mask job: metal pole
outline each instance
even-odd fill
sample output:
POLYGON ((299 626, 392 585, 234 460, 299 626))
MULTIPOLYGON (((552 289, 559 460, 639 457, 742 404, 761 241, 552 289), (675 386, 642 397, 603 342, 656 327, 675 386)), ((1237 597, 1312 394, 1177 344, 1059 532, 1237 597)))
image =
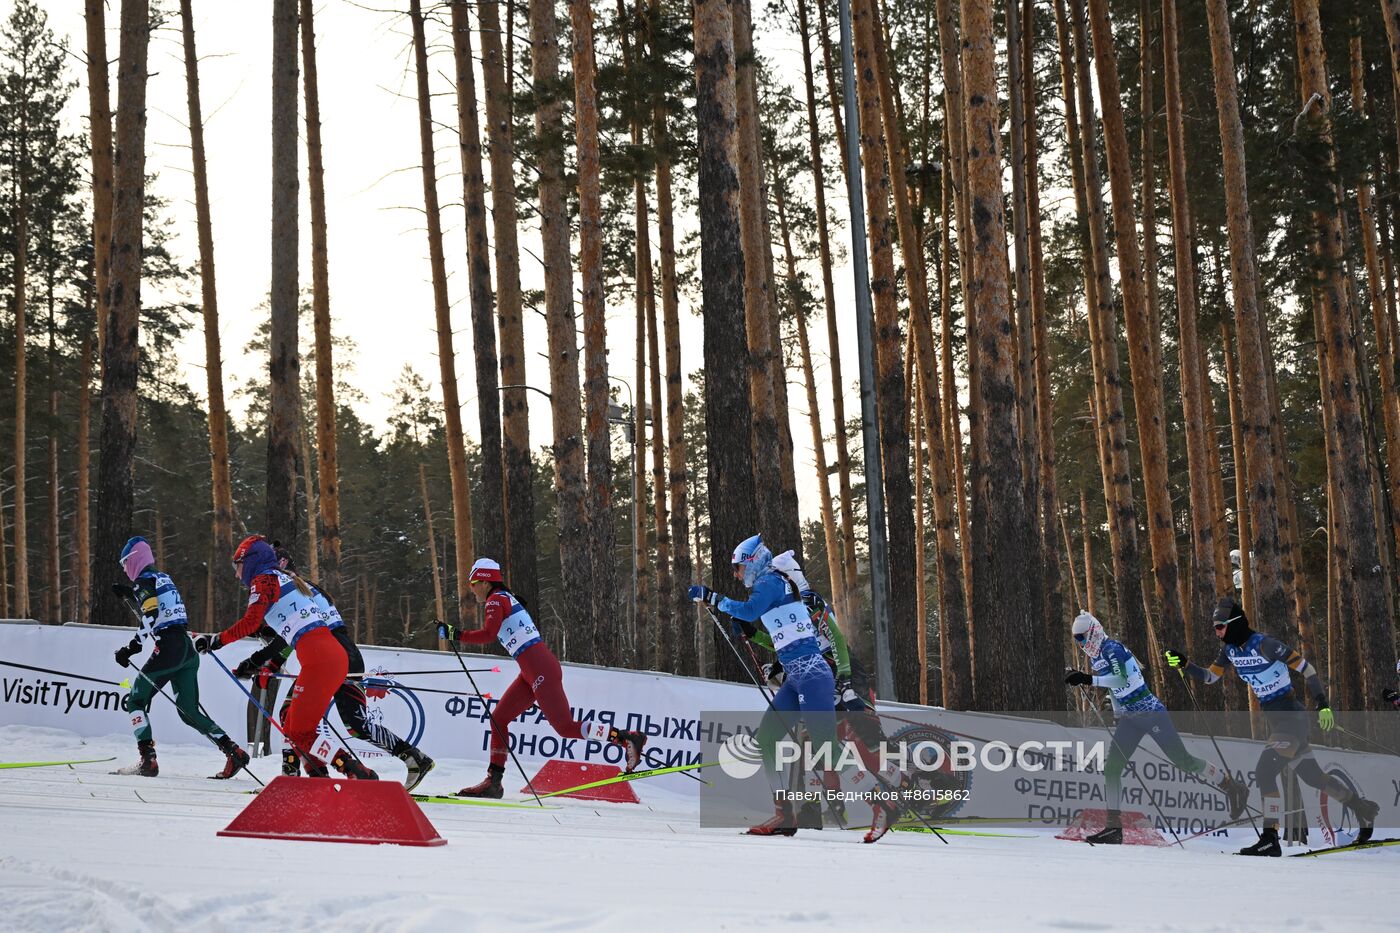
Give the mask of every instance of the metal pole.
POLYGON ((861 129, 856 105, 850 0, 838 0, 847 158, 847 183, 850 212, 862 422, 862 435, 865 464, 872 605, 874 621, 875 659, 877 694, 892 699, 894 692, 889 626, 889 573, 877 414, 873 313, 870 292, 859 141, 861 129))

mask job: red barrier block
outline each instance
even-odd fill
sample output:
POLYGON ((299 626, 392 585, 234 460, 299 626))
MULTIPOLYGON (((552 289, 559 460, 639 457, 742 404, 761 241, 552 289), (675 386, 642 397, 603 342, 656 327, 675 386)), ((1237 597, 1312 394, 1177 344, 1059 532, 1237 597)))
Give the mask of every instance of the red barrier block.
MULTIPOLYGON (((1171 845, 1156 828, 1146 814, 1136 811, 1122 811, 1123 844, 1130 845, 1167 846, 1171 845)), ((1105 829, 1107 816, 1105 809, 1085 809, 1074 819, 1066 830, 1054 838, 1072 841, 1085 841, 1086 837, 1105 829)))
POLYGON ((224 836, 310 841, 421 846, 438 846, 446 843, 399 782, 393 781, 368 781, 282 776, 271 781, 219 835, 224 836))
MULTIPOLYGON (((619 776, 623 772, 618 766, 605 764, 590 764, 558 760, 548 760, 531 781, 536 792, 541 794, 562 791, 619 776)), ((558 795, 587 800, 624 803, 640 803, 628 782, 620 781, 602 786, 572 791, 558 795)), ((522 794, 529 794, 529 786, 521 789, 522 794)))

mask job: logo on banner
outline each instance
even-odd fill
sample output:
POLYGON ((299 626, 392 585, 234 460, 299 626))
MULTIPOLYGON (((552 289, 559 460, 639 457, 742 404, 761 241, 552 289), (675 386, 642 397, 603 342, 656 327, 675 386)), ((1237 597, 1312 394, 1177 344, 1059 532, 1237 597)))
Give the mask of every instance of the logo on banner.
POLYGON ((743 780, 753 777, 760 770, 762 763, 761 752, 756 738, 752 734, 740 732, 730 736, 722 743, 717 756, 722 771, 728 776, 737 780, 743 780))

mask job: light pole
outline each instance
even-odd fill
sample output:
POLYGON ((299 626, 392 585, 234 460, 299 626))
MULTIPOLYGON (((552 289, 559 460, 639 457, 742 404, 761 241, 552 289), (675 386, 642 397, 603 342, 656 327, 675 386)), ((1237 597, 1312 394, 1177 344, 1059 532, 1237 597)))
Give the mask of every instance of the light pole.
POLYGON ((889 585, 885 511, 881 480, 872 311, 867 260, 862 176, 858 140, 859 118, 857 114, 852 41, 851 0, 838 0, 846 139, 848 201, 851 216, 852 262, 854 276, 863 442, 866 480, 877 694, 893 698, 894 691, 889 629, 889 585))

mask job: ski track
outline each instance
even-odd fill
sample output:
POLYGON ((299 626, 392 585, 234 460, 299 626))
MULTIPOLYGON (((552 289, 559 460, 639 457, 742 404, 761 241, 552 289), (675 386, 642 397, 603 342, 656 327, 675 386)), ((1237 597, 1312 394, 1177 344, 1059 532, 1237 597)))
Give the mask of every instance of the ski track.
MULTIPOLYGON (((982 930, 1097 931, 1126 929, 1190 933, 1400 930, 1392 905, 1400 847, 1309 859, 1241 859, 1228 855, 1253 837, 1248 831, 1196 840, 1185 848, 1093 847, 1054 840, 1052 830, 1029 827, 1036 839, 950 837, 948 846, 926 833, 892 833, 874 847, 861 844, 861 833, 833 830, 775 839, 744 838, 737 829, 700 828, 693 797, 653 779, 635 784, 642 806, 553 799, 562 809, 539 812, 446 804, 420 805, 449 845, 427 849, 223 838, 214 835, 252 800, 250 778, 210 781, 218 756, 204 744, 160 744, 161 777, 151 779, 107 773, 134 758, 129 735, 83 740, 60 730, 0 726, 0 757, 9 761, 118 756, 116 763, 0 771, 0 927, 7 931, 325 929, 348 931, 514 931, 566 933, 652 927, 671 933, 695 930, 982 930)), ((483 762, 442 759, 419 791, 445 795, 479 778, 483 762)), ((276 756, 254 760, 253 771, 267 781, 281 771, 276 756)))

